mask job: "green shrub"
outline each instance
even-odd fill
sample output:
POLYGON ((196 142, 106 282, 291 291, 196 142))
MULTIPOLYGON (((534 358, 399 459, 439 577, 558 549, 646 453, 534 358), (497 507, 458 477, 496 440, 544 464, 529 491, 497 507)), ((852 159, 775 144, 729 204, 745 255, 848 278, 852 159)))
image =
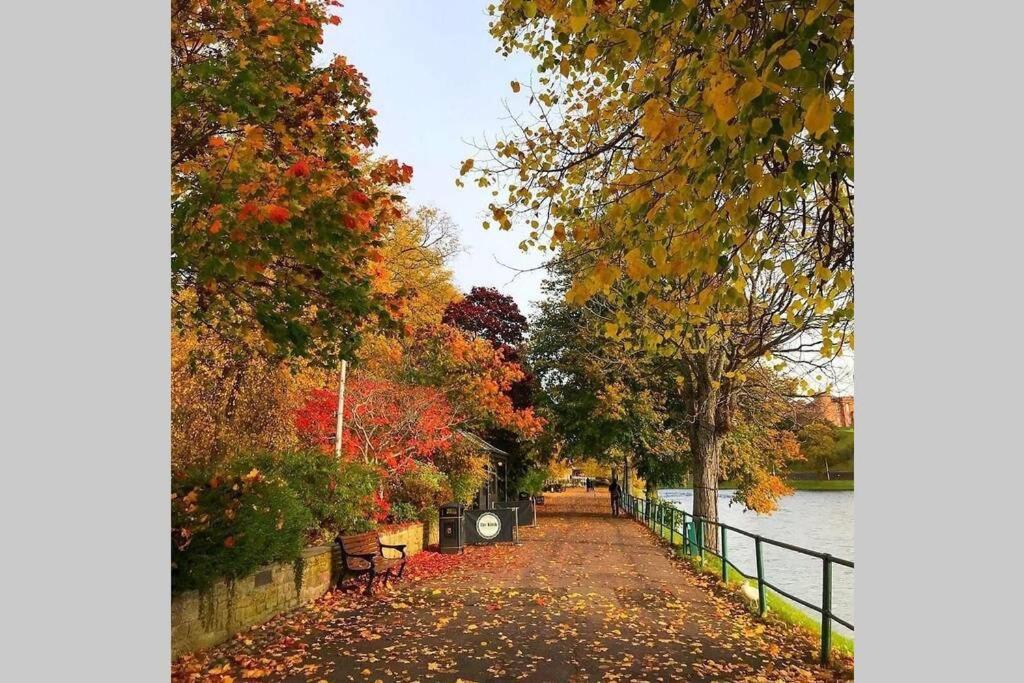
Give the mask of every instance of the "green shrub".
POLYGON ((179 484, 172 494, 172 592, 207 588, 219 578, 239 578, 268 563, 297 560, 300 555, 307 532, 313 524, 312 515, 296 494, 281 479, 269 478, 257 470, 241 476, 205 476, 198 472, 179 484))
POLYGON ((544 484, 549 477, 549 470, 546 468, 535 468, 529 470, 521 476, 517 483, 518 490, 534 495, 540 494, 543 489, 544 484))
MULTIPOLYGON (((413 518, 422 512, 435 509, 450 500, 452 493, 447 476, 431 464, 420 463, 414 465, 389 481, 390 494, 389 498, 393 505, 405 503, 411 505, 415 512, 413 518)), ((391 514, 394 519, 394 506, 391 514)))
POLYGON ((231 473, 240 474, 255 469, 270 476, 280 478, 298 497, 311 513, 313 522, 305 540, 311 544, 332 539, 339 532, 356 533, 373 528, 372 515, 375 507, 374 496, 379 480, 375 467, 359 462, 340 461, 319 451, 295 451, 297 452, 263 453, 244 456, 237 459, 231 465, 231 473))
POLYGON ((393 503, 390 509, 390 518, 396 523, 402 523, 414 521, 418 520, 419 512, 413 504, 406 502, 393 503))

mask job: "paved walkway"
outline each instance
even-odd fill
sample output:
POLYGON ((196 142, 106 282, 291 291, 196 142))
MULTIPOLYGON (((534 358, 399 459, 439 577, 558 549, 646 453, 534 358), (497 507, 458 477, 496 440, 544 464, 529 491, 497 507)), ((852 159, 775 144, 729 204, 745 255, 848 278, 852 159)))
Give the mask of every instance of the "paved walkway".
MULTIPOLYGON (((481 681, 500 680, 553 681, 723 681, 832 680, 835 673, 814 667, 815 640, 780 625, 765 625, 716 588, 713 578, 700 576, 670 558, 670 553, 641 524, 607 514, 607 492, 548 494, 536 528, 521 530, 521 547, 496 548, 468 556, 466 564, 438 577, 407 584, 362 604, 360 609, 340 609, 301 628, 285 678, 268 670, 262 680, 311 681, 481 681)), ((250 640, 250 654, 259 655, 261 642, 250 640)))

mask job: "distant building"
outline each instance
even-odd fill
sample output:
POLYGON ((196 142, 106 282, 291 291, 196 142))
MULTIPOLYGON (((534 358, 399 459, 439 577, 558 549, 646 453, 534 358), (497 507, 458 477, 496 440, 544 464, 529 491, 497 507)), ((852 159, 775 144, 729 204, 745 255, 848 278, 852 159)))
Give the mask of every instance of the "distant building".
POLYGON ((836 397, 832 396, 818 396, 814 400, 812 405, 823 419, 841 428, 854 428, 854 396, 848 396, 836 397))

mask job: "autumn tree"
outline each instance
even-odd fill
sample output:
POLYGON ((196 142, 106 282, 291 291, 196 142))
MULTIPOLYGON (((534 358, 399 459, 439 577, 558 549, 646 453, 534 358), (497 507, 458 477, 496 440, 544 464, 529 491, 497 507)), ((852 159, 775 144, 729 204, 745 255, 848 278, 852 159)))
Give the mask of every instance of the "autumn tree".
POLYGON ((435 207, 424 206, 405 213, 404 217, 388 224, 379 253, 379 260, 371 264, 372 288, 392 304, 391 316, 403 324, 402 332, 416 326, 441 323, 445 312, 459 294, 453 283, 449 260, 461 250, 458 238, 458 228, 449 216, 435 207))
POLYGON ((722 449, 734 426, 739 388, 761 369, 780 362, 820 367, 852 343, 853 169, 853 6, 847 0, 729 3, 712 0, 575 2, 506 0, 495 7, 492 30, 506 53, 522 49, 538 62, 539 80, 526 89, 536 117, 517 122, 518 135, 495 143, 483 164, 468 159, 461 169, 499 192, 490 221, 505 229, 527 224, 523 247, 550 250, 573 271, 567 298, 578 306, 598 295, 617 302, 604 332, 628 348, 642 348, 670 359, 682 386, 670 407, 688 427, 695 479, 694 513, 715 520, 722 449))
POLYGON ((173 0, 172 5, 172 205, 171 209, 172 291, 176 324, 209 329, 236 345, 249 347, 271 358, 299 356, 330 363, 355 343, 357 323, 385 313, 380 301, 372 294, 366 264, 378 255, 382 223, 397 218, 399 198, 391 188, 409 182, 413 169, 397 162, 369 157, 377 135, 366 79, 340 55, 323 67, 313 66, 325 24, 341 21, 328 11, 334 0, 301 2, 217 0, 173 0))
POLYGON ((473 287, 468 295, 460 300, 451 302, 444 311, 443 322, 484 338, 496 346, 518 347, 523 342, 528 326, 527 320, 512 297, 501 293, 494 288, 486 287, 473 287))

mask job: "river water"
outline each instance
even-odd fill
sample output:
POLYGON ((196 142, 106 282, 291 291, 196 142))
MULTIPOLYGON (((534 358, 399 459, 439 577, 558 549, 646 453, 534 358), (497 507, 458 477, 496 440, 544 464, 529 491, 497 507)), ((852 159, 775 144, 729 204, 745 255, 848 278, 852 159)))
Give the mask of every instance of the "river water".
MULTIPOLYGON (((799 491, 780 500, 778 509, 769 516, 743 510, 740 504, 729 505, 733 491, 719 491, 719 515, 722 522, 754 534, 854 561, 854 491, 799 491)), ((764 570, 766 580, 815 605, 822 605, 822 560, 766 544, 762 544, 764 570)), ((854 570, 833 563, 832 611, 836 615, 854 624, 854 570)), ((754 541, 736 533, 728 535, 728 558, 747 575, 756 576, 754 541)), ((686 512, 692 513, 692 489, 664 489, 659 491, 660 496, 686 512)), ((851 637, 852 632, 833 621, 835 631, 851 637)), ((818 613, 793 603, 817 619, 821 619, 818 613)))

